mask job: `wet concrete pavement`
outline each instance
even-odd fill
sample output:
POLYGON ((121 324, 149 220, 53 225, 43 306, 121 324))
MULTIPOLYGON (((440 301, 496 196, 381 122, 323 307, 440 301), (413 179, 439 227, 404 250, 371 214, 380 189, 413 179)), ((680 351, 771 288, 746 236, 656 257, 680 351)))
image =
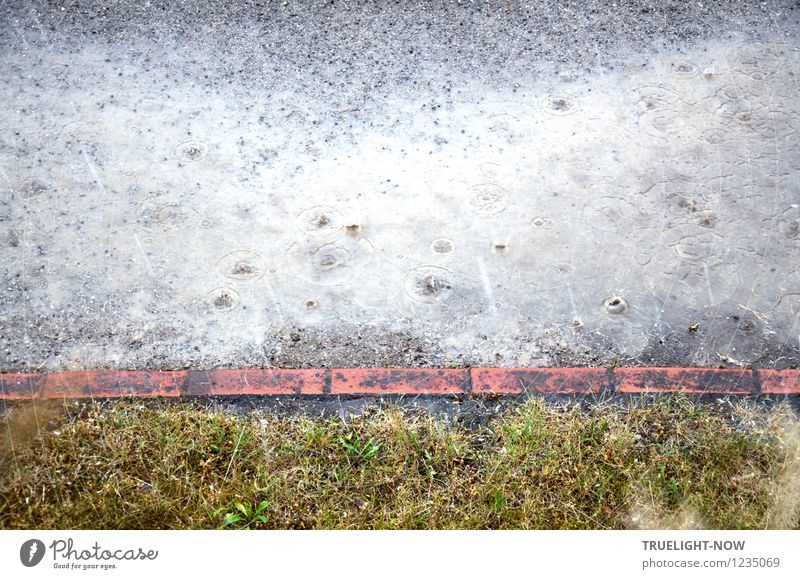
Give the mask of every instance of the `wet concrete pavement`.
POLYGON ((689 4, 664 2, 582 3, 503 2, 415 3, 236 3, 151 4, 6 2, 0 5, 0 340, 0 369, 17 371, 116 368, 302 367, 495 365, 532 366, 619 364, 786 367, 800 364, 800 10, 794 2, 689 4))

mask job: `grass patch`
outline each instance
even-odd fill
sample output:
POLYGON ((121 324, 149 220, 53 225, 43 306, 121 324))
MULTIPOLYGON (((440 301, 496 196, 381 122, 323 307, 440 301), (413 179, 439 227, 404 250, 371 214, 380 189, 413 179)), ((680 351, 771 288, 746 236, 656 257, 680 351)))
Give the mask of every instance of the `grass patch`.
POLYGON ((446 528, 589 529, 652 528, 799 528, 800 432, 797 418, 787 406, 767 408, 748 403, 702 404, 671 396, 646 405, 623 409, 600 405, 588 409, 533 400, 512 408, 479 429, 469 431, 423 414, 391 408, 347 421, 227 414, 188 404, 124 402, 84 405, 77 414, 66 414, 63 406, 15 406, 6 412, 6 430, 0 437, 0 525, 4 528, 174 528, 391 528, 414 529, 446 528))

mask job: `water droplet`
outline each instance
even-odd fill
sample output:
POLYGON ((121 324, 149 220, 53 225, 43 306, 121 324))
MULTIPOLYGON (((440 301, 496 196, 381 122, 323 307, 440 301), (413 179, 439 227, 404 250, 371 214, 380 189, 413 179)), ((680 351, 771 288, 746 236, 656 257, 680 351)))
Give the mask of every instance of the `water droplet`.
POLYGON ((229 288, 217 288, 208 293, 208 301, 214 309, 214 310, 222 312, 229 311, 237 307, 240 302, 239 294, 235 291, 229 288))
POLYGON ((207 148, 203 142, 198 140, 187 140, 182 142, 176 147, 175 152, 178 158, 185 161, 192 161, 192 162, 201 160, 206 154, 207 148))
POLYGON ((447 238, 438 238, 431 243, 430 248, 434 253, 445 254, 453 252, 455 248, 455 245, 453 241, 447 238))
POLYGON ((230 253, 222 257, 217 264, 218 269, 222 275, 231 279, 240 280, 253 280, 262 277, 267 270, 267 268, 264 258, 256 252, 249 250, 239 250, 230 253))
POLYGON ((625 299, 621 297, 617 296, 613 296, 604 301, 604 306, 605 309, 608 313, 616 315, 624 313, 627 309, 628 305, 625 299))
POLYGON ((416 301, 425 302, 438 302, 443 300, 450 296, 453 291, 454 285, 454 276, 448 269, 435 266, 420 266, 410 270, 406 276, 404 284, 405 290, 410 297, 416 301))

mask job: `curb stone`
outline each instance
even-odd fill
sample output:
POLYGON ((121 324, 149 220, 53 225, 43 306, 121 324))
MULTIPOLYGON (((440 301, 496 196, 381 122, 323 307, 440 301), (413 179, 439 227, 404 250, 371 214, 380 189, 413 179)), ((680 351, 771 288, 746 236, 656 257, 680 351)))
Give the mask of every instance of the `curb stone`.
POLYGON ((206 371, 105 371, 0 374, 0 400, 144 397, 171 397, 264 395, 269 396, 409 395, 522 395, 561 394, 572 395, 674 393, 750 396, 755 395, 800 395, 800 369, 772 370, 689 368, 657 368, 620 367, 614 368, 511 368, 431 369, 409 368, 291 369, 218 369, 206 371))

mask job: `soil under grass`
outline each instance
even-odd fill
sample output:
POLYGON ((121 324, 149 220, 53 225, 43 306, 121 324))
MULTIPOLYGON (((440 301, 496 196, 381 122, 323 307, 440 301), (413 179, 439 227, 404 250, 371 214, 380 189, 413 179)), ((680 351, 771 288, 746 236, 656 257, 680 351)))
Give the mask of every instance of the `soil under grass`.
POLYGON ((701 403, 672 397, 626 408, 604 405, 590 407, 533 400, 512 408, 477 429, 460 428, 421 412, 398 408, 381 409, 347 421, 295 416, 236 415, 188 404, 125 402, 65 406, 14 406, 6 409, 4 431, 0 436, 0 526, 4 528, 394 528, 411 529, 456 528, 618 529, 623 528, 800 528, 800 423, 788 405, 768 407, 748 402, 701 403))

